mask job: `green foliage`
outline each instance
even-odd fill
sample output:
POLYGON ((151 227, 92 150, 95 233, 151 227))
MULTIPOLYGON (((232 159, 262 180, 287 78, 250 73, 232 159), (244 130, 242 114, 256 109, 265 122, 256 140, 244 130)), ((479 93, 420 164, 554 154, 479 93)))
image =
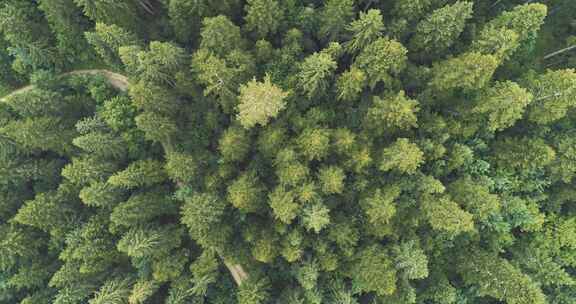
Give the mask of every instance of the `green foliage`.
POLYGON ((254 172, 245 172, 232 182, 227 188, 228 200, 234 207, 244 212, 257 212, 262 206, 264 189, 254 172))
POLYGON ((86 32, 85 35, 86 39, 94 49, 99 56, 108 64, 115 67, 119 67, 122 63, 120 57, 119 48, 123 46, 138 45, 138 40, 135 35, 116 25, 109 25, 102 23, 96 23, 95 28, 95 32, 86 32))
POLYGON ((224 218, 223 218, 226 208, 226 202, 213 194, 205 193, 198 193, 190 197, 182 207, 181 212, 181 222, 188 227, 191 237, 202 246, 206 248, 220 249, 226 244, 227 238, 231 232, 229 229, 222 225, 224 218))
POLYGON ((353 53, 360 51, 382 36, 384 28, 383 20, 380 10, 372 9, 365 12, 360 12, 359 18, 351 22, 347 28, 348 31, 353 35, 351 40, 345 44, 348 50, 353 53))
POLYGON ((338 77, 337 86, 338 94, 338 98, 345 101, 353 101, 357 99, 365 86, 366 82, 366 76, 364 72, 358 68, 352 67, 351 69, 343 73, 338 77))
POLYGON ((269 203, 270 207, 271 207, 276 218, 285 223, 290 224, 296 217, 298 215, 299 205, 295 200, 295 193, 292 191, 287 191, 281 187, 279 187, 268 195, 269 203))
POLYGON ((425 216, 433 229, 455 235, 464 232, 471 232, 474 228, 473 215, 464 210, 455 202, 448 197, 444 196, 438 197, 427 197, 422 203, 422 208, 425 216))
POLYGON ((574 304, 576 232, 573 183, 576 172, 575 94, 573 0, 547 1, 548 7, 531 1, 363 0, 217 0, 7 0, 0 2, 0 234, 0 303, 61 304, 81 303, 132 304, 157 303, 455 304, 488 303, 529 304, 574 304))
POLYGON ((575 106, 574 101, 576 94, 576 71, 572 69, 566 69, 568 70, 550 71, 538 77, 530 82, 529 89, 533 95, 534 99, 528 113, 528 118, 532 121, 539 124, 548 124, 564 117, 569 109, 575 106))
POLYGON ((378 168, 382 171, 394 170, 400 173, 410 174, 414 174, 421 164, 424 162, 423 153, 416 144, 411 143, 407 138, 399 138, 391 145, 384 149, 381 155, 381 160, 378 168))
POLYGON ((326 227, 330 222, 330 210, 324 205, 320 203, 316 203, 314 204, 308 205, 304 208, 302 216, 302 221, 305 228, 310 231, 310 230, 318 233, 326 227))
POLYGON ((52 151, 64 155, 70 153, 73 149, 70 141, 76 134, 75 130, 67 125, 60 118, 45 116, 40 117, 14 121, 9 123, 0 129, 1 134, 11 139, 23 147, 27 149, 39 151, 52 151))
POLYGON ((458 38, 464 29, 467 20, 472 17, 473 7, 473 2, 456 2, 455 4, 446 6, 434 11, 417 25, 414 36, 411 40, 411 45, 414 50, 430 54, 440 54, 452 45, 458 38))
POLYGON ((482 252, 476 252, 459 265, 459 270, 467 284, 478 284, 479 288, 477 292, 479 296, 484 296, 488 295, 499 300, 504 300, 508 303, 515 304, 527 303, 528 304, 542 304, 547 302, 545 296, 535 282, 532 281, 529 276, 524 274, 506 260, 488 253, 482 252))
POLYGON ((544 167, 549 164, 555 159, 556 155, 555 151, 540 138, 532 139, 524 137, 525 138, 505 138, 495 143, 494 148, 494 154, 495 162, 498 166, 511 169, 530 170, 539 169, 544 167))
POLYGON ((259 279, 255 278, 247 281, 241 285, 237 295, 237 299, 239 304, 261 304, 266 302, 269 298, 269 291, 268 293, 269 286, 269 282, 263 278, 259 279))
POLYGON ((513 82, 497 82, 478 98, 477 105, 471 110, 475 113, 487 115, 488 121, 488 129, 491 131, 499 131, 507 128, 513 126, 516 121, 522 118, 525 110, 528 105, 532 100, 532 96, 529 92, 513 82))
POLYGON ((197 178, 198 170, 200 165, 200 161, 188 154, 184 153, 173 152, 167 155, 167 159, 165 167, 165 170, 168 176, 175 182, 182 182, 186 183, 193 182, 197 178))
POLYGON ((298 75, 298 85, 308 98, 311 98, 317 95, 320 95, 325 93, 328 87, 332 75, 337 67, 337 63, 333 60, 331 56, 325 53, 315 53, 306 58, 302 64, 300 73, 298 75))
POLYGON ((233 126, 226 130, 222 135, 219 141, 219 149, 222 156, 222 161, 228 161, 232 162, 237 161, 241 161, 245 158, 248 153, 250 149, 250 142, 248 134, 246 130, 238 126, 233 126))
POLYGON ((129 46, 120 46, 119 51, 120 57, 123 63, 127 66, 128 70, 140 76, 138 78, 146 82, 171 85, 174 81, 175 73, 182 69, 186 58, 186 54, 182 48, 178 47, 171 43, 166 42, 152 41, 149 46, 149 50, 145 51, 129 46))
POLYGON ((395 201, 400 194, 400 189, 394 185, 383 189, 377 189, 371 194, 366 196, 360 203, 370 225, 374 227, 375 233, 385 235, 388 231, 387 227, 390 223, 392 219, 396 214, 397 210, 395 201))
POLYGON ((537 33, 543 23, 548 11, 546 5, 538 3, 531 3, 533 4, 528 4, 516 6, 512 10, 503 13, 489 22, 485 27, 500 28, 505 28, 514 31, 519 37, 519 41, 524 41, 534 34, 537 33))
POLYGON ((321 12, 320 23, 319 36, 330 41, 336 41, 340 40, 346 29, 345 25, 350 22, 354 15, 354 0, 329 0, 324 5, 321 12))
POLYGON ((435 88, 441 90, 455 89, 456 88, 472 90, 484 87, 490 80, 498 65, 498 62, 494 56, 490 55, 484 55, 474 52, 463 54, 457 57, 440 62, 434 66, 433 71, 434 76, 431 80, 430 85, 435 88))
POLYGON ((396 272, 391 258, 383 248, 377 245, 373 245, 362 249, 361 249, 354 258, 354 260, 349 275, 352 280, 354 285, 359 289, 365 292, 374 292, 380 296, 389 295, 395 292, 396 288, 396 272))
POLYGON ((379 135, 393 129, 403 130, 418 127, 416 114, 419 112, 418 101, 406 97, 404 91, 400 91, 397 95, 383 99, 377 96, 373 97, 373 105, 369 108, 365 119, 365 123, 368 128, 376 130, 379 135))
POLYGON ((334 166, 330 166, 328 167, 324 167, 319 169, 318 178, 322 191, 327 194, 341 194, 344 190, 344 181, 346 177, 345 173, 341 168, 334 166))
POLYGON ((400 275, 410 280, 419 279, 423 279, 427 277, 429 272, 428 267, 428 259, 423 250, 418 247, 415 241, 408 241, 401 244, 393 249, 395 263, 400 275))
POLYGON ((481 221, 485 221, 491 216, 495 216, 500 210, 500 200, 498 196, 494 194, 491 194, 487 186, 483 185, 481 181, 475 181, 469 178, 464 178, 456 181, 449 185, 449 192, 455 201, 460 203, 463 207, 481 221))
POLYGON ((276 117, 286 106, 286 101, 284 100, 289 94, 270 82, 270 76, 266 76, 263 82, 259 82, 254 79, 240 87, 240 92, 237 118, 242 126, 247 129, 251 128, 257 125, 264 126, 269 123, 270 119, 276 117))
POLYGON ((201 38, 200 48, 208 50, 219 56, 223 57, 234 49, 243 48, 244 42, 241 36, 240 28, 233 23, 225 16, 220 15, 220 16, 209 18, 205 18, 202 22, 202 29, 200 33, 202 40, 201 38))
POLYGON ((304 156, 311 160, 319 160, 323 158, 328 154, 328 150, 330 146, 330 134, 329 130, 323 129, 306 129, 297 139, 297 143, 301 151, 304 156))
POLYGON ((125 169, 115 174, 108 179, 108 183, 114 186, 129 189, 145 186, 149 186, 161 183, 166 180, 166 174, 164 171, 162 163, 155 160, 149 159, 147 160, 140 160, 132 163, 125 169))
POLYGON ((406 62, 407 49, 402 46, 399 42, 385 38, 380 38, 365 47, 355 60, 353 66, 359 69, 365 73, 370 87, 373 88, 378 82, 382 81, 389 86, 392 81, 392 76, 396 75, 404 69, 406 62))
POLYGON ((283 17, 283 10, 277 0, 248 0, 244 10, 246 11, 245 20, 247 29, 256 33, 259 38, 264 38, 270 35, 275 34, 279 27, 283 17))

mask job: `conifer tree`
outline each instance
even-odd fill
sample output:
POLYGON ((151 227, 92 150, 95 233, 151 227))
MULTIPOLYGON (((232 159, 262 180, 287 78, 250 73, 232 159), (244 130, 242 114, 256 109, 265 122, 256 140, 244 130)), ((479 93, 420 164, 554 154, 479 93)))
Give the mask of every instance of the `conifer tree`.
POLYGON ((382 99, 376 95, 373 99, 373 105, 368 110, 365 120, 366 127, 368 128, 377 130, 378 135, 394 129, 403 130, 412 128, 418 126, 417 121, 417 114, 419 110, 418 101, 406 97, 404 91, 400 91, 397 95, 382 99))
POLYGON ((574 106, 573 102, 576 91, 575 87, 576 77, 576 71, 572 69, 567 70, 549 71, 530 82, 530 90, 534 97, 532 105, 528 114, 529 119, 535 123, 546 124, 553 122, 563 117, 570 108, 574 106))
POLYGON ((114 186, 130 189, 143 186, 149 186, 161 183, 166 180, 166 175, 163 169, 163 164, 158 161, 150 159, 145 160, 140 160, 132 163, 125 169, 115 174, 108 179, 108 183, 114 186))
POLYGON ((508 82, 497 82, 478 98, 477 105, 473 108, 472 112, 483 114, 488 116, 488 129, 492 131, 499 131, 507 128, 513 126, 516 121, 522 118, 526 108, 533 98, 531 94, 514 82, 506 81, 508 82))
POLYGON ((279 27, 283 17, 283 10, 279 3, 275 0, 248 0, 245 8, 246 12, 245 19, 247 29, 256 33, 259 38, 264 38, 269 35, 275 34, 279 27))
POLYGON ((407 138, 399 138, 391 145, 383 150, 379 169, 383 171, 395 170, 401 173, 413 174, 424 161, 423 157, 423 153, 416 144, 411 143, 407 138))
POLYGON ((299 86, 309 98, 319 95, 324 94, 328 88, 328 84, 332 75, 337 67, 337 63, 332 59, 330 55, 323 53, 315 53, 305 59, 301 66, 301 70, 298 76, 299 86))
POLYGON ((120 58, 119 48, 123 46, 138 45, 138 40, 135 35, 116 25, 109 25, 102 23, 96 23, 94 32, 87 32, 84 34, 87 40, 92 46, 100 57, 107 63, 118 68, 122 62, 120 58))
POLYGON ((243 48, 244 44, 243 38, 241 37, 240 28, 233 23, 225 16, 220 15, 220 16, 204 19, 202 23, 201 38, 200 48, 208 50, 219 56, 223 57, 234 49, 239 49, 243 48))
POLYGON ((346 29, 345 26, 350 22, 354 15, 354 1, 350 0, 338 1, 340 0, 328 0, 322 9, 321 13, 319 35, 323 38, 330 41, 337 41, 341 39, 346 29))
POLYGON ((347 29, 352 35, 352 39, 346 44, 347 48, 350 52, 355 53, 366 47, 370 44, 375 41, 383 35, 384 25, 382 16, 379 10, 372 9, 365 12, 360 12, 359 18, 353 21, 349 24, 347 29))
POLYGON ((460 35, 464 28, 467 19, 471 18, 473 9, 473 2, 458 2, 452 5, 449 5, 434 11, 418 24, 414 35, 411 41, 411 45, 414 50, 431 54, 440 54, 452 45, 460 35))
POLYGON ((389 86, 392 81, 392 76, 401 72, 405 66, 407 50, 399 42, 385 38, 380 38, 365 47, 355 60, 353 66, 359 69, 365 73, 370 87, 374 88, 377 83, 382 81, 389 86))
POLYGON ((444 90, 457 88, 473 90, 483 88, 492 77, 499 63, 493 55, 484 55, 473 52, 470 53, 466 53, 454 58, 439 62, 433 69, 433 77, 431 80, 430 85, 439 90, 444 90))
POLYGON ((247 129, 251 128, 257 125, 264 126, 268 123, 270 119, 275 117, 286 107, 286 103, 284 99, 288 96, 288 93, 271 83, 271 76, 266 76, 263 82, 259 82, 254 79, 240 87, 240 92, 237 118, 243 127, 247 129))

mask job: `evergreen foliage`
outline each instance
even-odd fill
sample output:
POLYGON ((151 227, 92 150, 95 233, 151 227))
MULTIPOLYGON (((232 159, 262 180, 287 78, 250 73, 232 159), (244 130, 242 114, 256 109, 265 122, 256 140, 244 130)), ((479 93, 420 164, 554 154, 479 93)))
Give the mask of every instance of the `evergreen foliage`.
POLYGON ((569 0, 532 1, 362 0, 5 0, 0 2, 0 304, 202 304, 576 304, 576 216, 574 183, 576 175, 576 22, 576 4, 569 0))

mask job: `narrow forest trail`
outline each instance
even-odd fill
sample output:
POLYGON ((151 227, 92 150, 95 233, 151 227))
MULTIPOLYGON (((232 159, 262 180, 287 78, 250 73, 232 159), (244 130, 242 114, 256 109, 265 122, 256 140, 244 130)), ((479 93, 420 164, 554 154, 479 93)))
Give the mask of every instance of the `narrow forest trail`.
MULTIPOLYGON (((59 76, 63 77, 71 75, 100 75, 105 77, 108 81, 110 85, 119 90, 124 92, 128 89, 129 85, 129 81, 128 77, 108 70, 100 69, 88 69, 84 70, 76 70, 64 73, 59 76)), ((226 261, 223 262, 228 269, 235 281, 238 286, 244 281, 249 277, 246 272, 241 265, 237 264, 232 264, 226 261)), ((2 102, 7 98, 19 94, 26 92, 34 88, 34 85, 29 85, 20 88, 5 96, 0 98, 0 102, 2 102)))

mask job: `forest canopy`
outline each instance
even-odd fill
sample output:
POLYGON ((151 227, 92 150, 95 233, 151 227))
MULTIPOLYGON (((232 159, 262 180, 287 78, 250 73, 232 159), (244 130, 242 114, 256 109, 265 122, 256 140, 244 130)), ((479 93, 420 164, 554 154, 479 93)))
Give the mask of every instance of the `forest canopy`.
POLYGON ((0 304, 519 304, 576 304, 576 1, 568 0, 350 0, 3 0, 0 4, 0 304))

